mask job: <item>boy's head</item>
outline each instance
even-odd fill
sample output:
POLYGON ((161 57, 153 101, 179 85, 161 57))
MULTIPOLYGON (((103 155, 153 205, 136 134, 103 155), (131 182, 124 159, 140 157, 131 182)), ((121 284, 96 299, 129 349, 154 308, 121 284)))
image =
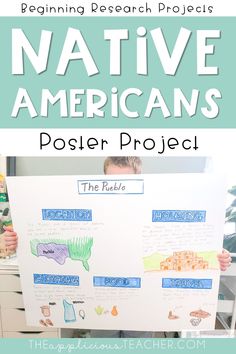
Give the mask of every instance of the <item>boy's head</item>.
POLYGON ((128 156, 123 156, 119 157, 107 157, 105 161, 104 162, 104 172, 106 175, 117 174, 137 174, 141 173, 141 169, 142 165, 141 159, 138 157, 128 156))

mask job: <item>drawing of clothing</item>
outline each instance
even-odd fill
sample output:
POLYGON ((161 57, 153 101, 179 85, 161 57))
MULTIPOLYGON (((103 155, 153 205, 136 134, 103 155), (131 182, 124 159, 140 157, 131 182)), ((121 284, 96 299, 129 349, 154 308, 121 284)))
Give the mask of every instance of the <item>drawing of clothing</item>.
POLYGON ((73 304, 68 303, 64 298, 63 302, 64 310, 64 321, 67 322, 74 322, 76 321, 76 317, 74 308, 73 304))

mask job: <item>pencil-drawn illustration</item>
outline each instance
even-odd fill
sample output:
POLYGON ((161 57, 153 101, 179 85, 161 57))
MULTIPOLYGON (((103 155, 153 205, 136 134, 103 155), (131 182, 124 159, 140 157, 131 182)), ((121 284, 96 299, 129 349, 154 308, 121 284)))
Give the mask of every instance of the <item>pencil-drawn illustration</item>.
POLYGON ((55 240, 44 240, 34 239, 30 241, 31 251, 32 254, 38 257, 42 256, 51 259, 55 260, 58 264, 63 265, 67 258, 78 261, 81 261, 85 270, 89 271, 89 266, 88 261, 91 256, 91 250, 93 243, 93 238, 89 237, 85 237, 81 238, 76 238, 68 240, 57 239, 55 240))
POLYGON ((103 315, 107 315, 109 314, 115 317, 118 316, 118 312, 117 305, 113 305, 111 309, 110 310, 106 309, 100 305, 98 305, 95 309, 96 314, 99 316, 103 315))
POLYGON ((45 321, 48 326, 54 326, 53 322, 52 322, 48 317, 45 321))
POLYGON ((40 321, 39 319, 39 324, 42 326, 47 327, 47 325, 45 321, 41 319, 40 321))
POLYGON ((174 320, 179 319, 179 316, 175 315, 171 309, 168 314, 168 319, 170 320, 174 320))
POLYGON ((50 317, 50 306, 46 305, 42 306, 41 307, 41 311, 44 317, 50 317))
POLYGON ((198 309, 200 310, 197 310, 190 312, 190 316, 193 317, 204 319, 209 317, 210 316, 212 315, 208 312, 201 310, 203 309, 198 309))
POLYGON ((217 254, 215 251, 199 252, 194 252, 190 250, 186 250, 184 251, 180 251, 174 252, 169 255, 164 255, 157 252, 147 256, 143 257, 143 261, 144 267, 145 272, 152 271, 178 271, 178 272, 203 270, 212 269, 218 269, 217 258, 217 254))
POLYGON ((71 322, 75 322, 76 320, 75 310, 73 304, 69 303, 67 300, 63 299, 64 313, 64 320, 66 323, 71 322))
POLYGON ((111 311, 111 315, 113 316, 117 316, 118 314, 117 306, 114 305, 111 311))
POLYGON ((197 309, 199 310, 195 310, 189 313, 191 314, 189 314, 192 318, 190 319, 190 323, 194 326, 196 327, 197 326, 201 323, 201 321, 211 316, 212 315, 208 312, 201 309, 197 309))
POLYGON ((86 238, 78 238, 71 240, 70 239, 67 243, 69 251, 69 255, 72 260, 77 260, 81 261, 84 267, 88 272, 89 270, 89 266, 88 261, 91 256, 91 250, 93 243, 93 238, 89 237, 84 237, 86 238))
POLYGON ((201 319, 199 318, 192 318, 190 321, 190 322, 192 325, 192 326, 196 327, 197 326, 201 323, 201 319))
POLYGON ((45 327, 50 326, 54 326, 53 322, 48 318, 45 320, 41 319, 39 322, 40 325, 45 327))
POLYGON ((96 314, 99 315, 99 316, 103 314, 104 310, 104 308, 102 306, 98 305, 95 309, 96 314))
POLYGON ((39 243, 37 246, 37 256, 43 256, 47 258, 51 258, 54 259, 57 263, 61 265, 65 263, 66 258, 69 257, 69 254, 67 245, 59 244, 57 244, 52 242, 50 243, 39 243))
POLYGON ((203 259, 203 257, 198 257, 197 253, 190 251, 183 251, 179 252, 173 252, 173 255, 167 258, 163 261, 160 264, 160 270, 166 270, 187 271, 192 271, 198 269, 208 269, 209 263, 203 259))
POLYGON ((85 311, 81 309, 80 311, 79 309, 79 314, 80 318, 84 320, 85 318, 85 311))

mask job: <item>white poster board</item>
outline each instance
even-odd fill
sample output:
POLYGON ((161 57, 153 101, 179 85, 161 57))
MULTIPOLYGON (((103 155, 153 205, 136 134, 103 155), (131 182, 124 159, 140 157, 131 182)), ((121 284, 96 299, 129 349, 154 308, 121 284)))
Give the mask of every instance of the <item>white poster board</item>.
POLYGON ((29 177, 9 177, 7 181, 14 228, 19 236, 19 244, 18 255, 27 321, 28 325, 100 329, 116 329, 149 331, 191 329, 214 329, 219 280, 219 265, 217 259, 217 253, 221 252, 223 235, 225 186, 221 177, 209 174, 172 174, 166 175, 71 176, 29 177))

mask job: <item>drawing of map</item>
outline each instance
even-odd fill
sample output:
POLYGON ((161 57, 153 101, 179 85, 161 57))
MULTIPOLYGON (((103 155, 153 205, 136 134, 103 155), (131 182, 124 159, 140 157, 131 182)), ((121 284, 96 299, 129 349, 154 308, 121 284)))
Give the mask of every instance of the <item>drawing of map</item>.
POLYGON ((88 261, 91 255, 91 250, 93 243, 93 238, 89 237, 82 238, 75 238, 71 240, 64 240, 60 239, 54 240, 41 240, 35 239, 30 241, 31 251, 32 254, 38 257, 44 257, 55 260, 58 264, 63 265, 67 258, 75 260, 81 261, 85 270, 89 271, 89 266, 88 261))

